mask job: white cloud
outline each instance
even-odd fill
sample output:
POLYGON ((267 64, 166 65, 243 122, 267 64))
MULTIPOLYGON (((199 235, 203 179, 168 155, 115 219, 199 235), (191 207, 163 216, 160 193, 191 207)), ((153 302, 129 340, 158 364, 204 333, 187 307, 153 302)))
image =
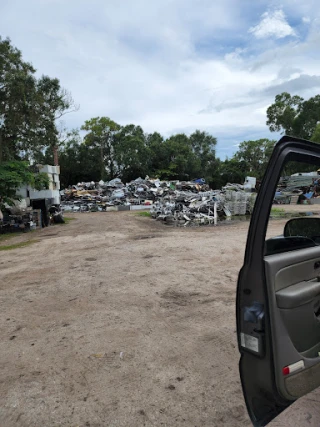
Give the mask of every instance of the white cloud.
MULTIPOLYGON (((218 152, 228 154, 236 140, 268 137, 265 112, 274 95, 267 92, 269 86, 276 86, 301 75, 314 76, 319 75, 320 63, 318 58, 319 32, 312 20, 309 36, 303 42, 299 38, 284 40, 279 47, 274 30, 269 39, 249 37, 247 31, 252 22, 252 0, 243 0, 241 9, 237 0, 200 0, 196 3, 192 0, 163 0, 159 2, 144 0, 129 1, 107 0, 94 0, 90 3, 85 0, 30 0, 23 2, 6 0, 0 6, 0 27, 2 36, 10 36, 14 45, 21 49, 26 60, 31 61, 40 73, 59 78, 63 86, 70 90, 75 100, 81 107, 79 112, 65 117, 68 127, 80 127, 86 119, 96 116, 108 116, 121 124, 133 123, 139 124, 148 132, 156 130, 166 135, 176 131, 191 132, 197 128, 209 131, 218 137, 218 152)), ((293 32, 281 11, 284 24, 281 34, 293 32)), ((299 85, 299 94, 303 96, 310 93, 299 85)), ((304 10, 299 17, 311 15, 309 10, 304 10)), ((274 16, 268 12, 262 19, 274 16)), ((290 8, 290 16, 296 11, 290 8)))
POLYGON ((241 59, 242 59, 243 53, 244 55, 247 51, 247 49, 243 48, 236 48, 234 51, 227 53, 224 57, 225 60, 228 61, 237 61, 241 59))
POLYGON ((309 17, 303 17, 302 20, 303 23, 310 23, 311 22, 311 18, 309 17))
POLYGON ((255 26, 250 28, 249 31, 251 33, 258 39, 265 38, 269 38, 269 37, 278 39, 283 38, 289 36, 296 36, 296 32, 288 23, 285 16, 284 12, 281 10, 275 10, 263 13, 260 23, 255 26))

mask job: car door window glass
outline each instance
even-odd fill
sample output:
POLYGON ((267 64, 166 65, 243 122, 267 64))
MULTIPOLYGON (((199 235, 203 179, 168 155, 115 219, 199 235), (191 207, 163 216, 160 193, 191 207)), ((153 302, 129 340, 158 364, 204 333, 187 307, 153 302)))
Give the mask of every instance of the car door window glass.
POLYGON ((320 244, 320 164, 291 161, 286 163, 279 178, 270 212, 265 244, 265 255, 269 255, 316 246, 320 244))

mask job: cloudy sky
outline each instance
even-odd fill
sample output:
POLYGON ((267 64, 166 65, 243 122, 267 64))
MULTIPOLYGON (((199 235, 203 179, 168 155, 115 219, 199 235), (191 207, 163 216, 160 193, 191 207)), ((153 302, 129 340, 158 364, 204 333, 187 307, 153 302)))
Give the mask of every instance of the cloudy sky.
POLYGON ((25 59, 33 63, 39 73, 59 78, 63 86, 71 91, 76 102, 80 104, 80 111, 65 117, 67 127, 80 127, 85 120, 97 116, 108 116, 121 124, 140 124, 147 133, 156 130, 167 136, 175 132, 191 132, 196 129, 205 130, 218 137, 217 153, 223 158, 231 155, 242 140, 266 137, 277 138, 278 135, 270 134, 266 125, 266 109, 276 94, 286 91, 308 98, 320 92, 320 2, 316 0, 283 0, 279 2, 260 0, 27 0, 0 0, 0 33, 2 37, 10 37, 14 45, 21 49, 25 59))

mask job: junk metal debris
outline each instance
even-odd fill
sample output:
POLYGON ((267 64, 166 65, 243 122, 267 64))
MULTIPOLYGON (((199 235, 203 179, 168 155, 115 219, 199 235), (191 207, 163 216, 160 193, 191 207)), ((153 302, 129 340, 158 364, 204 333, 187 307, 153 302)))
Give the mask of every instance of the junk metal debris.
MULTIPOLYGON (((0 222, 0 234, 12 233, 17 232, 25 232, 29 231, 34 230, 43 226, 42 215, 42 211, 39 209, 34 209, 30 207, 23 208, 19 206, 7 206, 1 211, 0 222)), ((49 210, 49 223, 52 224, 64 223, 63 213, 58 206, 51 206, 49 210)))
POLYGON ((84 212, 105 211, 107 207, 117 206, 150 205, 161 198, 176 191, 188 191, 192 193, 196 193, 209 190, 209 186, 198 180, 194 182, 166 181, 162 181, 146 177, 145 179, 139 178, 124 185, 118 178, 108 182, 99 181, 98 183, 91 182, 89 183, 80 183, 69 188, 61 192, 62 201, 61 206, 64 211, 84 212))
POLYGON ((230 219, 233 216, 251 214, 256 197, 256 193, 249 193, 244 191, 242 186, 236 185, 229 185, 220 190, 200 191, 196 194, 188 192, 175 191, 173 195, 167 195, 155 202, 150 211, 153 218, 164 221, 168 224, 173 224, 185 226, 196 225, 216 224, 218 220, 230 219))
POLYGON ((65 221, 63 217, 63 213, 60 208, 61 207, 55 206, 54 205, 50 207, 49 212, 50 219, 50 223, 57 224, 61 224, 65 223, 65 221))
POLYGON ((33 230, 40 226, 41 228, 41 211, 37 210, 33 210, 29 208, 22 209, 16 206, 10 207, 9 206, 2 210, 2 214, 0 220, 0 234, 19 232, 25 232, 33 230))
POLYGON ((108 182, 98 182, 80 183, 61 192, 62 201, 61 207, 64 212, 93 212, 110 210, 111 207, 129 206, 146 206, 151 207, 150 212, 152 217, 165 223, 185 226, 194 225, 216 224, 218 220, 228 218, 232 216, 251 214, 257 193, 245 191, 244 186, 236 184, 229 184, 220 190, 212 190, 202 178, 191 181, 163 181, 148 178, 138 178, 124 185, 118 178, 108 182))
POLYGON ((320 180, 319 171, 315 172, 307 173, 299 173, 286 177, 281 177, 274 199, 274 203, 279 204, 289 204, 318 203, 317 198, 319 198, 320 192, 320 180))

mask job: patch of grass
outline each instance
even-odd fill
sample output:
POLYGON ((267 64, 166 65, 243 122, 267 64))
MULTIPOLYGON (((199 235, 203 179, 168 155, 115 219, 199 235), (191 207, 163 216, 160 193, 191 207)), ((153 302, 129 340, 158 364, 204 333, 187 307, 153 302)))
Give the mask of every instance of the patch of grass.
POLYGON ((288 219, 295 218, 301 216, 306 216, 306 213, 300 213, 292 211, 286 211, 285 209, 281 208, 272 208, 270 214, 270 218, 273 219, 288 219))
POLYGON ((65 225, 71 222, 72 221, 77 219, 78 218, 68 217, 63 217, 65 222, 64 223, 60 223, 56 224, 54 223, 51 225, 65 225))
POLYGON ((147 211, 141 211, 143 212, 139 212, 135 215, 139 216, 146 217, 151 217, 151 213, 147 211))
POLYGON ((21 233, 6 233, 4 234, 0 234, 0 242, 3 241, 16 237, 21 233))
POLYGON ((269 214, 274 215, 283 215, 287 212, 282 208, 272 208, 271 211, 271 213, 269 214))
POLYGON ((64 220, 66 224, 74 220, 76 220, 76 218, 72 217, 64 217, 64 220))
POLYGON ((19 243, 10 245, 6 245, 0 246, 0 251, 5 251, 20 248, 28 246, 34 243, 36 243, 40 241, 38 240, 30 240, 28 241, 19 243))

